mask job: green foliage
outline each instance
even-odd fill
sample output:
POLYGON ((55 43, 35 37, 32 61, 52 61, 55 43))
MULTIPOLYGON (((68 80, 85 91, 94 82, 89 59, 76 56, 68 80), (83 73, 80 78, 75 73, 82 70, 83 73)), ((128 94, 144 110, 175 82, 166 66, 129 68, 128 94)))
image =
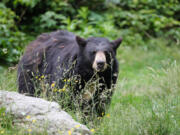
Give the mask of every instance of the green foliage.
POLYGON ((14 0, 13 3, 14 6, 17 6, 19 4, 24 5, 24 6, 32 8, 36 6, 39 1, 40 3, 40 0, 14 0))
POLYGON ((59 14, 54 11, 48 11, 44 13, 44 14, 37 18, 36 22, 37 22, 39 27, 41 27, 37 29, 43 31, 47 31, 59 29, 64 29, 78 34, 79 35, 86 37, 89 37, 89 35, 105 37, 109 37, 111 39, 115 39, 113 38, 117 37, 117 33, 118 33, 114 26, 113 21, 113 16, 109 14, 100 15, 95 12, 91 11, 86 7, 81 7, 81 8, 77 10, 77 14, 73 17, 73 20, 71 17, 67 17, 61 14, 59 14))
POLYGON ((6 114, 5 110, 7 109, 3 108, 0 108, 0 128, 4 128, 11 129, 13 124, 13 120, 11 115, 7 114, 6 114))
POLYGON ((14 115, 9 114, 11 113, 6 113, 6 108, 2 107, 0 107, 0 134, 3 135, 7 135, 14 134, 18 133, 18 129, 15 125, 14 127, 13 116, 14 115))
POLYGON ((89 35, 97 36, 102 37, 107 37, 110 39, 115 38, 117 33, 116 29, 114 27, 113 21, 111 20, 112 18, 112 16, 108 14, 104 14, 104 16, 100 16, 100 15, 94 12, 89 11, 88 8, 84 7, 83 7, 79 9, 78 8, 78 12, 77 17, 76 15, 72 21, 70 18, 68 18, 63 22, 67 25, 66 26, 65 28, 70 31, 72 31, 78 34, 79 35, 86 37, 89 37, 89 35))
POLYGON ((0 66, 0 75, 1 73, 0 80, 0 90, 5 90, 12 91, 17 90, 17 85, 16 80, 15 82, 17 76, 15 71, 17 70, 16 67, 9 67, 8 70, 4 70, 5 69, 8 67, 4 67, 4 69, 0 66))
POLYGON ((58 22, 61 22, 66 19, 66 17, 60 14, 58 14, 52 11, 47 11, 46 13, 40 16, 40 25, 41 23, 40 28, 49 30, 53 30, 58 28, 58 22))
POLYGON ((180 16, 179 17, 180 9, 180 2, 177 0, 168 1, 156 0, 111 0, 111 5, 109 2, 110 7, 114 9, 109 11, 113 14, 114 14, 115 22, 118 28, 122 29, 126 29, 127 28, 134 33, 138 33, 144 38, 156 37, 161 36, 169 37, 169 40, 174 40, 178 45, 179 43, 180 34, 179 36, 180 28, 180 20, 179 22, 180 16), (113 3, 117 4, 116 5, 112 4, 113 3))
POLYGON ((19 18, 15 15, 15 13, 10 9, 5 7, 4 4, 0 3, 0 59, 6 62, 13 63, 11 62, 16 62, 18 61, 21 54, 22 48, 24 47, 25 41, 25 34, 21 33, 23 32, 18 31, 17 27, 15 23, 15 19, 19 18))

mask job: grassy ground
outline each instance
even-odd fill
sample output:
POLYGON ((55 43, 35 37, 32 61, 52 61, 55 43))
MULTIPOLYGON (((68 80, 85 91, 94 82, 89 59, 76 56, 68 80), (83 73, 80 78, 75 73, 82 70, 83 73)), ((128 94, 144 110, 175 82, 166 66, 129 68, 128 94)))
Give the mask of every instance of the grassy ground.
MULTIPOLYGON (((111 105, 105 116, 102 118, 97 118, 100 123, 95 120, 93 123, 88 124, 89 128, 93 128, 92 133, 99 135, 140 135, 138 134, 147 135, 176 135, 180 134, 180 68, 180 51, 178 51, 178 48, 172 47, 164 47, 163 42, 159 41, 154 41, 150 42, 157 48, 155 49, 148 49, 144 47, 131 48, 123 46, 119 49, 118 56, 119 61, 120 65, 120 72, 116 90, 113 96, 111 105)), ((8 90, 10 91, 17 90, 16 85, 16 70, 12 69, 5 69, 0 70, 1 75, 0 78, 0 89, 8 90)), ((10 129, 1 125, 0 126, 0 135, 2 130, 3 132, 11 135, 13 127, 10 129)))
POLYGON ((140 49, 130 49, 122 50, 122 55, 120 52, 121 62, 119 80, 117 86, 116 92, 114 94, 110 108, 108 113, 110 117, 104 117, 100 125, 101 126, 97 126, 98 131, 97 132, 98 135, 137 135, 141 134, 154 135, 176 135, 180 134, 180 114, 179 116, 180 108, 180 75, 179 54, 177 50, 166 48, 161 48, 147 52, 139 48, 140 49))

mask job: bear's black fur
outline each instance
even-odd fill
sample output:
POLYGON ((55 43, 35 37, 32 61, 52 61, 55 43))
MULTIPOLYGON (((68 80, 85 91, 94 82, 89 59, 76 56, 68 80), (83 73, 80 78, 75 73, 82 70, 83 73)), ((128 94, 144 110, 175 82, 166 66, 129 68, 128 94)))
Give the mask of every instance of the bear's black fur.
POLYGON ((89 38, 86 40, 78 36, 75 36, 73 33, 59 30, 60 31, 53 32, 48 34, 46 33, 41 35, 34 41, 28 45, 24 54, 18 65, 18 89, 20 93, 28 93, 34 96, 35 90, 33 83, 34 76, 42 76, 40 75, 48 76, 48 83, 51 84, 54 82, 58 82, 59 87, 62 88, 64 85, 63 79, 66 78, 66 79, 76 75, 80 77, 80 83, 78 83, 74 92, 79 91, 84 88, 86 82, 87 82, 92 78, 95 73, 101 78, 99 82, 103 84, 100 89, 101 92, 106 88, 111 89, 112 85, 116 83, 118 72, 118 63, 116 57, 116 50, 119 46, 121 42, 121 38, 111 42, 105 38, 93 37, 89 38), (94 61, 96 52, 102 52, 104 55, 106 60, 107 66, 104 70, 99 72, 94 70, 92 66, 94 61), (81 88, 78 86, 81 85, 81 88))

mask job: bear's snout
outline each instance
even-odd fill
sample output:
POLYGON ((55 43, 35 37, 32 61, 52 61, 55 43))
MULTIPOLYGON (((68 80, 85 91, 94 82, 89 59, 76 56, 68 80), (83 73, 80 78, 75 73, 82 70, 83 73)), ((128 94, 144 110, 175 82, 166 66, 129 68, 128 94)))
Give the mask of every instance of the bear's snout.
POLYGON ((101 51, 99 51, 95 54, 95 58, 93 64, 93 68, 95 71, 100 72, 104 71, 107 67, 106 58, 105 53, 101 51))
POLYGON ((105 61, 97 61, 97 65, 98 69, 103 69, 105 64, 105 61))

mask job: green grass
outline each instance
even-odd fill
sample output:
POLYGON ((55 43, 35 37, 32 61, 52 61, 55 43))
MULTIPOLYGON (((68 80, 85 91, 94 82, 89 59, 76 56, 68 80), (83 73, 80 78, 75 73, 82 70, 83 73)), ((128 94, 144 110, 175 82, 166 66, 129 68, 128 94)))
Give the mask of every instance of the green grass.
MULTIPOLYGON (((112 98, 112 101, 109 109, 104 117, 89 123, 87 125, 90 129, 94 127, 95 131, 94 134, 101 135, 167 135, 176 135, 180 134, 180 68, 180 53, 179 48, 173 47, 164 47, 163 42, 159 41, 155 41, 152 43, 157 43, 156 49, 151 49, 147 50, 141 47, 131 48, 123 46, 118 50, 118 59, 120 64, 119 69, 120 69, 119 78, 116 90, 112 98)), ((12 71, 8 71, 6 68, 0 71, 1 74, 0 79, 0 89, 12 91, 17 90, 16 81, 16 69, 12 71)), ((9 133, 9 129, 0 126, 0 135, 2 130, 9 133)))
MULTIPOLYGON (((180 92, 180 66, 174 65, 169 67, 169 69, 162 71, 164 74, 163 76, 152 73, 147 74, 145 77, 154 78, 150 84, 142 83, 139 80, 139 84, 133 81, 134 78, 129 79, 118 83, 117 89, 113 97, 112 103, 108 113, 110 114, 110 118, 105 117, 101 124, 98 128, 97 134, 108 135, 126 135, 137 134, 135 135, 144 134, 153 134, 153 135, 157 134, 159 135, 180 134, 180 119, 179 115, 180 109, 180 96, 179 98, 180 92), (132 80, 132 86, 128 86, 132 80), (155 77, 152 76, 155 75, 155 77)), ((148 78, 143 78, 146 79, 148 78)))
POLYGON ((119 79, 116 90, 113 96, 111 105, 108 111, 111 117, 104 117, 100 125, 96 127, 97 130, 96 135, 137 135, 141 134, 154 135, 176 135, 180 134, 180 114, 179 116, 180 108, 180 71, 179 58, 180 54, 177 49, 173 48, 168 48, 158 49, 150 51, 145 51, 141 48, 122 48, 120 51, 119 59, 121 59, 120 64, 120 70, 119 79))
POLYGON ((17 87, 16 76, 16 67, 9 67, 8 69, 4 68, 3 67, 0 71, 1 76, 0 74, 0 90, 16 91, 17 91, 17 87))

